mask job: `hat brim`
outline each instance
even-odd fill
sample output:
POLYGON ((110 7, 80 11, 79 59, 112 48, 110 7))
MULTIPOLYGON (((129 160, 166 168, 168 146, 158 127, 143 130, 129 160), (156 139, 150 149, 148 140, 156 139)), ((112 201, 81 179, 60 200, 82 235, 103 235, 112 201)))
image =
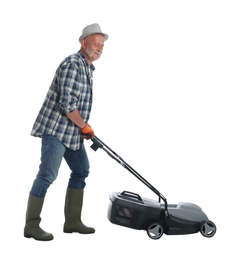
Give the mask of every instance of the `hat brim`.
POLYGON ((101 32, 93 32, 95 33, 90 33, 84 34, 79 37, 79 42, 80 42, 85 38, 90 35, 95 34, 100 34, 104 36, 106 42, 106 40, 107 40, 109 36, 108 35, 101 32))

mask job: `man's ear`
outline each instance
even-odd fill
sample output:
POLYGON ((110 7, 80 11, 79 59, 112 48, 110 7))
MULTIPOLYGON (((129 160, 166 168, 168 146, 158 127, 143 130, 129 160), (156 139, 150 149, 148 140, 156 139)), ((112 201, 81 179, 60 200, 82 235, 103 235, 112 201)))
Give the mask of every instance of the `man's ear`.
POLYGON ((81 47, 85 49, 86 47, 86 39, 82 39, 80 43, 81 43, 81 47))

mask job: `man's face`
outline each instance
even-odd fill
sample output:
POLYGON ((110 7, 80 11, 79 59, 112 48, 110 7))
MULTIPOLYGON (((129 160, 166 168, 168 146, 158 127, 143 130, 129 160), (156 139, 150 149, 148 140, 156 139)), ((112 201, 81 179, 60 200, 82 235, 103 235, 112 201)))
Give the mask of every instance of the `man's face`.
POLYGON ((104 43, 104 36, 100 34, 94 34, 87 37, 81 42, 82 46, 82 48, 81 48, 89 64, 98 59, 99 59, 103 51, 104 43))

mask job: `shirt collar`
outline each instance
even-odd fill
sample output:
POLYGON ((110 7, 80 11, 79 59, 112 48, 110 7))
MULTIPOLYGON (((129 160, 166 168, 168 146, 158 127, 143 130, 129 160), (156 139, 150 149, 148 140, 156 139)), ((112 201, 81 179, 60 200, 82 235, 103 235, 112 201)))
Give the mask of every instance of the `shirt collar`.
POLYGON ((95 69, 95 67, 91 62, 90 67, 89 65, 87 62, 87 61, 81 50, 79 50, 78 53, 81 57, 83 60, 85 64, 85 66, 89 67, 91 68, 90 69, 94 71, 95 69))

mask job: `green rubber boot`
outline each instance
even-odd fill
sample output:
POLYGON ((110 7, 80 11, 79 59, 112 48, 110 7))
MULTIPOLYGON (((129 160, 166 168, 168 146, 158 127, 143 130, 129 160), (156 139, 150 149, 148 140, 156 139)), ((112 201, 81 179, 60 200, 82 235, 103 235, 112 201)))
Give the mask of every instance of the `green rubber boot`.
POLYGON ((24 228, 24 236, 27 238, 33 238, 36 240, 44 241, 48 241, 53 239, 53 235, 43 230, 39 225, 41 221, 40 214, 43 206, 44 200, 44 198, 35 197, 31 195, 29 195, 26 216, 26 224, 24 228))
POLYGON ((65 217, 65 221, 63 231, 66 233, 71 233, 76 232, 82 234, 88 234, 95 233, 95 229, 84 225, 81 220, 81 215, 83 200, 83 189, 75 189, 67 188, 66 195, 64 213, 65 217))

